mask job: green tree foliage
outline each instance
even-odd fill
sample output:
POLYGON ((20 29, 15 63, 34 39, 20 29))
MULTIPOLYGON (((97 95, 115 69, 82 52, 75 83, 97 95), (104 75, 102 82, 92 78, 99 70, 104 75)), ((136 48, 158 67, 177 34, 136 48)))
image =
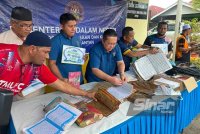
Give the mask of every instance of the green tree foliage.
POLYGON ((200 7, 200 0, 192 0, 192 6, 197 9, 199 9, 200 7))
POLYGON ((187 20, 182 21, 185 23, 183 24, 189 24, 192 28, 191 40, 193 41, 200 42, 200 22, 197 18, 193 18, 191 21, 187 20))

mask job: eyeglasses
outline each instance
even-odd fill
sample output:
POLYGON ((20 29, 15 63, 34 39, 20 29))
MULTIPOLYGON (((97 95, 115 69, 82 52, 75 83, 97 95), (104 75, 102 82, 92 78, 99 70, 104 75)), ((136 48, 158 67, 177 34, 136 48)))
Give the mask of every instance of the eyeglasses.
POLYGON ((30 28, 31 28, 35 25, 33 24, 28 24, 30 25, 26 24, 18 24, 18 26, 25 29, 30 28))
POLYGON ((13 22, 19 26, 21 28, 25 28, 23 29, 27 28, 31 28, 35 25, 33 23, 31 24, 25 24, 25 22, 23 21, 17 20, 12 18, 12 22, 13 22))

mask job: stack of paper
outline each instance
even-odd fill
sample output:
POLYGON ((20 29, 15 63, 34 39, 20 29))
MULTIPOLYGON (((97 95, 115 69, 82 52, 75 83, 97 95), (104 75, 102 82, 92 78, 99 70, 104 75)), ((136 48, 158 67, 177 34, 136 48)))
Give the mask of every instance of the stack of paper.
POLYGON ((169 80, 162 78, 158 78, 160 79, 156 79, 154 82, 154 84, 158 85, 162 84, 167 86, 173 89, 174 89, 180 86, 180 83, 169 80))
MULTIPOLYGON (((125 72, 124 71, 127 81, 127 82, 132 81, 136 81, 137 80, 136 75, 133 71, 131 67, 130 70, 125 72)), ((119 74, 117 74, 117 77, 120 78, 119 74)))
POLYGON ((132 94, 133 90, 133 85, 132 85, 128 83, 125 83, 121 86, 117 86, 108 88, 107 91, 117 99, 121 101, 122 100, 126 98, 132 94))

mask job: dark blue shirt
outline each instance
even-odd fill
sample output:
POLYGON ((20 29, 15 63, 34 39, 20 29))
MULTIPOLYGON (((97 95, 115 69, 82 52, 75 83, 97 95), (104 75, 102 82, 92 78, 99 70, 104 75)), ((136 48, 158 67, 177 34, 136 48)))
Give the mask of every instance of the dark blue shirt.
POLYGON ((151 44, 168 44, 168 51, 172 51, 172 42, 170 38, 166 37, 166 36, 162 38, 157 35, 158 34, 154 34, 149 36, 145 39, 144 44, 145 45, 151 46, 151 44))
MULTIPOLYGON (((63 45, 73 46, 78 47, 82 47, 81 44, 80 38, 79 37, 75 35, 71 38, 67 37, 64 32, 61 31, 60 33, 55 36, 51 39, 52 45, 51 50, 49 56, 50 54, 50 60, 56 60, 56 65, 57 65, 60 72, 62 76, 62 77, 67 78, 68 78, 68 73, 71 72, 78 72, 78 71, 82 72, 81 69, 82 71, 82 66, 80 65, 69 64, 65 63, 61 63, 62 57, 63 45)), ((83 79, 81 75, 81 84, 83 81, 83 79)))
MULTIPOLYGON (((130 64, 132 61, 132 57, 127 56, 126 54, 128 51, 132 51, 133 47, 135 47, 138 43, 136 40, 132 40, 134 41, 130 44, 126 44, 123 39, 124 38, 120 38, 119 42, 118 40, 119 47, 120 47, 123 58, 125 65, 125 71, 128 71, 130 66, 130 64)), ((117 72, 117 69, 116 70, 117 72)))
POLYGON ((94 45, 91 49, 89 53, 89 57, 90 57, 88 65, 87 64, 86 78, 88 82, 91 82, 98 81, 96 82, 103 81, 103 80, 99 78, 92 72, 92 68, 97 68, 104 72, 105 73, 111 76, 114 74, 117 63, 117 61, 122 61, 122 55, 119 47, 118 44, 114 47, 112 51, 108 52, 106 51, 101 42, 98 42, 100 43, 94 45))

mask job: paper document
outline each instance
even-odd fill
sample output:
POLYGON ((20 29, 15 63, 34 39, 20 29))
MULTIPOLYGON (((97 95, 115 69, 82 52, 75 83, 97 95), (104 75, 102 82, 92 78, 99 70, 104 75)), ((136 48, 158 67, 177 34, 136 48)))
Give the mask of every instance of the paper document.
POLYGON ((36 124, 25 131, 26 134, 56 134, 54 133, 59 134, 60 134, 64 131, 62 131, 58 128, 53 125, 46 120, 44 119, 40 121, 36 124))
MULTIPOLYGON (((125 76, 126 76, 127 82, 132 81, 136 81, 137 80, 136 76, 137 75, 132 72, 134 71, 130 69, 129 71, 124 72, 125 76)), ((117 77, 120 78, 120 76, 121 75, 117 74, 117 77)))
POLYGON ((73 64, 77 64, 81 65, 84 64, 84 58, 86 49, 84 48, 77 47, 65 45, 63 45, 62 59, 61 62, 64 63, 73 64))
POLYGON ((159 78, 159 79, 154 80, 154 83, 158 85, 163 84, 167 86, 172 88, 173 89, 174 89, 180 86, 180 83, 168 80, 163 78, 159 78))
POLYGON ((116 99, 121 100, 125 99, 126 98, 130 95, 132 94, 133 90, 133 85, 132 85, 128 83, 124 83, 123 85, 119 86, 111 87, 107 89, 108 92, 113 95, 116 99))
POLYGON ((36 80, 32 81, 32 83, 27 87, 23 90, 22 91, 22 95, 25 96, 31 93, 37 91, 35 90, 39 90, 45 86, 47 86, 38 79, 34 79, 36 80))
POLYGON ((146 48, 139 48, 135 50, 132 51, 144 51, 149 49, 146 48))
POLYGON ((156 47, 159 48, 166 56, 168 53, 168 44, 151 44, 152 47, 156 47))
POLYGON ((99 82, 91 82, 84 84, 80 85, 80 88, 84 90, 90 90, 94 88, 98 83, 99 82))
POLYGON ((76 120, 80 115, 82 112, 79 110, 65 103, 61 102, 55 108, 51 110, 46 114, 44 119, 41 120, 35 124, 30 127, 26 128, 23 129, 24 133, 29 134, 44 134, 49 133, 47 134, 63 133, 61 132, 69 128, 76 120))
POLYGON ((158 86, 158 87, 154 94, 157 95, 176 95, 181 96, 181 95, 180 91, 176 91, 171 88, 165 86, 165 85, 162 85, 158 86))
POLYGON ((195 81, 194 77, 190 77, 189 79, 183 81, 185 86, 189 93, 195 89, 195 87, 196 89, 198 85, 197 84, 196 79, 195 81))
POLYGON ((161 89, 163 93, 163 95, 181 95, 180 91, 173 91, 175 90, 171 88, 164 85, 160 85, 161 89))

